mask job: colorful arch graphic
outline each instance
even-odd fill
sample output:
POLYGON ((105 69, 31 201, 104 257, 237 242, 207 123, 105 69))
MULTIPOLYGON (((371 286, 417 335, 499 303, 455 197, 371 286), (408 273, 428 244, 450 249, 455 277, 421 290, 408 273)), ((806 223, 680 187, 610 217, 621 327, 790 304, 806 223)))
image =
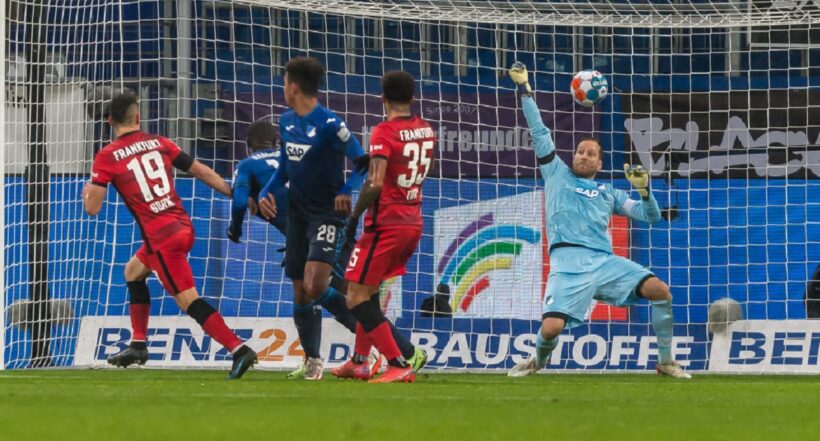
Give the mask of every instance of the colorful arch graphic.
POLYGON ((507 224, 495 224, 493 213, 488 213, 467 225, 448 247, 438 265, 438 271, 441 276, 439 283, 450 285, 453 296, 451 302, 454 309, 459 308, 463 311, 467 311, 475 297, 490 286, 489 272, 500 269, 509 269, 513 267, 515 258, 521 254, 524 244, 538 244, 541 239, 541 232, 524 226, 507 224))

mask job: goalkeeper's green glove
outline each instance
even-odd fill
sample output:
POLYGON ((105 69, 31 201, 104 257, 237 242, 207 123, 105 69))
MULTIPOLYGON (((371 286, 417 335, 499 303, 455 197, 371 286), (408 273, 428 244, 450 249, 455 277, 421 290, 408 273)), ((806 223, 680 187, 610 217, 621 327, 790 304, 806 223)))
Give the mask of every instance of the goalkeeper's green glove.
POLYGON ((627 179, 640 195, 643 198, 648 198, 649 194, 649 178, 648 171, 641 165, 630 166, 630 164, 624 163, 624 170, 627 179))
POLYGON ((527 96, 531 94, 532 90, 528 81, 528 74, 526 66, 521 62, 515 62, 509 70, 509 75, 512 80, 517 84, 519 94, 527 96))

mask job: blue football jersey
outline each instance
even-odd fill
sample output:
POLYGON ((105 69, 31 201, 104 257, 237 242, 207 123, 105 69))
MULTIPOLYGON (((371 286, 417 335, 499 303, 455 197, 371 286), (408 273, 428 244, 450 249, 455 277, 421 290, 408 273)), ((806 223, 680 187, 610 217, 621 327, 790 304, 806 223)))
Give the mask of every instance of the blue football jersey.
MULTIPOLYGON (((268 183, 280 164, 281 151, 277 149, 266 149, 255 152, 248 157, 240 161, 235 169, 233 183, 233 193, 231 209, 231 218, 232 228, 239 229, 243 221, 247 207, 248 196, 257 199, 262 188, 268 183)), ((282 187, 274 193, 278 214, 270 223, 284 234, 287 216, 288 196, 287 187, 282 187)))
POLYGON ((653 223, 661 219, 660 212, 657 202, 651 194, 647 200, 632 200, 627 192, 614 188, 609 184, 598 183, 592 180, 576 176, 572 171, 556 154, 550 130, 544 125, 538 108, 532 97, 524 96, 523 101, 524 114, 530 129, 540 170, 545 186, 545 202, 547 234, 550 246, 561 243, 573 244, 596 250, 612 253, 611 241, 606 231, 612 214, 624 215, 636 220, 653 223))
POLYGON ((345 157, 355 161, 365 155, 359 141, 351 134, 343 120, 330 110, 318 104, 310 113, 304 116, 300 116, 290 109, 281 115, 279 125, 281 144, 282 165, 262 192, 262 196, 282 186, 285 182, 289 182, 289 194, 291 202, 310 214, 323 215, 335 212, 334 202, 337 195, 350 193, 361 186, 364 172, 354 172, 345 184, 345 157))

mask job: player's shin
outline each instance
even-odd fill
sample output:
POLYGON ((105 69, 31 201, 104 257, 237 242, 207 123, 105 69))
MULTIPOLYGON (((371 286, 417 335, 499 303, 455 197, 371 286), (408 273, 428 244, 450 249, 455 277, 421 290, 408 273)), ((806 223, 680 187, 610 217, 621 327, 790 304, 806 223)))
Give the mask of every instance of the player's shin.
POLYGON ((546 365, 550 355, 556 347, 558 342, 558 338, 557 336, 551 339, 544 339, 540 327, 536 337, 536 365, 539 369, 546 365))
POLYGON ((366 362, 370 353, 372 346, 372 342, 369 336, 360 323, 356 323, 355 328, 355 335, 354 354, 352 359, 354 363, 361 364, 366 362))
POLYGON ((391 366, 406 367, 407 365, 405 358, 402 355, 391 333, 389 324, 379 307, 373 302, 369 301, 365 301, 353 307, 352 311, 364 330, 370 338, 371 342, 388 361, 391 366))
POLYGON ((226 324, 221 314, 214 309, 211 305, 201 298, 196 298, 188 307, 186 312, 201 326, 206 333, 232 353, 242 345, 242 342, 226 324))
POLYGON ((129 312, 132 328, 132 333, 131 346, 136 347, 145 348, 147 337, 147 332, 150 310, 150 296, 147 284, 144 280, 139 281, 133 281, 127 282, 127 286, 130 299, 129 312))
POLYGON ((661 364, 668 364, 674 361, 671 350, 673 334, 673 317, 671 299, 659 300, 651 301, 652 309, 652 323, 657 338, 658 346, 658 359, 661 364))
POLYGON ((344 296, 334 288, 329 286, 323 295, 315 303, 323 307, 334 316, 337 321, 348 329, 352 333, 356 333, 356 318, 346 305, 346 300, 344 296))

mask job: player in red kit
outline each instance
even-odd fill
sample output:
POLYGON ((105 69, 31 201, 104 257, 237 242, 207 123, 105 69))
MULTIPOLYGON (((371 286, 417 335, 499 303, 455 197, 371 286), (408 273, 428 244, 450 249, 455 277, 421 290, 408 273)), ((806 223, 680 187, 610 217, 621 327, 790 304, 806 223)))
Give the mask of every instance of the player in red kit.
POLYGON ((233 354, 233 364, 228 378, 239 379, 257 360, 255 352, 246 345, 228 328, 219 312, 198 295, 187 256, 194 243, 194 232, 191 220, 183 207, 174 185, 172 167, 185 171, 219 192, 231 196, 230 186, 210 168, 183 152, 176 144, 164 137, 141 132, 138 100, 133 94, 122 94, 114 97, 110 103, 108 120, 117 139, 98 152, 92 165, 91 182, 83 188, 83 200, 85 211, 93 217, 100 212, 109 182, 118 191, 138 225, 144 242, 142 246, 126 265, 125 276, 130 297, 129 311, 133 332, 129 347, 107 359, 110 365, 125 367, 133 363, 144 364, 148 359, 146 340, 150 303, 150 297, 146 280, 152 272, 156 273, 165 289, 172 295, 179 307, 197 321, 204 331, 233 354))
POLYGON ((332 372, 338 377, 366 379, 370 374, 364 366, 372 344, 388 359, 388 370, 380 377, 370 382, 412 382, 415 378, 413 368, 407 364, 391 334, 390 325, 379 304, 378 287, 383 281, 406 273, 405 265, 415 251, 422 234, 421 199, 421 186, 432 165, 436 137, 430 125, 420 117, 411 113, 411 106, 415 91, 415 79, 405 71, 391 71, 382 77, 382 99, 388 119, 374 128, 370 141, 367 185, 363 187, 348 225, 350 235, 354 234, 358 217, 367 209, 363 233, 352 252, 346 272, 346 278, 349 282, 347 302, 357 320, 354 358, 332 372))

